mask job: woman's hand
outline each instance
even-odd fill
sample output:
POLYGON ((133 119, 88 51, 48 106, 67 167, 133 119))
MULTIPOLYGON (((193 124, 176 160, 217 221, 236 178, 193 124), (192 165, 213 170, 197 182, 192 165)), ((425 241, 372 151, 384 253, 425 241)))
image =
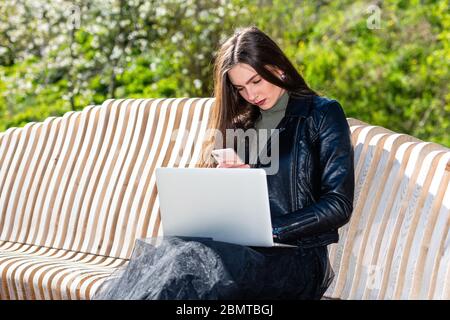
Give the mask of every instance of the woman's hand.
POLYGON ((245 164, 229 163, 219 163, 217 166, 217 168, 250 168, 250 166, 249 164, 245 164))

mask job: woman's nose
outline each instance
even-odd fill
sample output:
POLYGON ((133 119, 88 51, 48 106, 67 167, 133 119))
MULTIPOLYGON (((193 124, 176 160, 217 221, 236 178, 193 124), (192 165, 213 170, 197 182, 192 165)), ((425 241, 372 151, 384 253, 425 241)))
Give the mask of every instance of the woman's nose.
POLYGON ((258 95, 256 94, 257 93, 249 90, 248 93, 249 100, 253 102, 254 103, 258 102, 256 100, 258 99, 258 95))

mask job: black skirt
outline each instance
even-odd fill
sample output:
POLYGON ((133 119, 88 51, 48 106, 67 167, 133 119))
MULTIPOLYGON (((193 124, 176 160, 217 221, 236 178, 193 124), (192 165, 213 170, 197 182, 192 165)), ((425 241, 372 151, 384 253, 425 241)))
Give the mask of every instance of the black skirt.
POLYGON ((193 299, 197 300, 236 299, 320 299, 330 284, 334 276, 328 259, 327 246, 306 249, 302 248, 270 247, 272 248, 250 247, 216 241, 206 238, 165 237, 161 238, 138 239, 128 264, 111 275, 97 290, 93 299, 137 299, 164 300, 193 299))

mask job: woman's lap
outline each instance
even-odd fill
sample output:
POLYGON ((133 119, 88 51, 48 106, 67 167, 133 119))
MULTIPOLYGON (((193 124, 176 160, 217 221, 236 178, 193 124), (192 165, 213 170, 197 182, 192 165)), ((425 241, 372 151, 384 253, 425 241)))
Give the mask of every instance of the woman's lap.
POLYGON ((128 265, 108 280, 96 293, 94 299, 319 299, 323 293, 324 289, 322 284, 328 262, 326 247, 308 249, 292 248, 255 248, 214 241, 210 239, 204 239, 169 237, 162 240, 157 247, 146 241, 138 240, 128 265))

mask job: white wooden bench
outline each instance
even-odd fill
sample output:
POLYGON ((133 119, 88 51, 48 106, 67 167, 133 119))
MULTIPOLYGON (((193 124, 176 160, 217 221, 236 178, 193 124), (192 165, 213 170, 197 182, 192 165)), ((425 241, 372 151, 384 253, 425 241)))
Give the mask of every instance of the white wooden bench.
MULTIPOLYGON (((0 134, 0 299, 90 299, 98 287, 113 271, 127 263, 132 251, 135 239, 162 235, 154 171, 158 166, 193 167, 197 163, 214 99, 208 98, 152 99, 107 100, 100 106, 89 106, 79 112, 68 112, 62 117, 51 117, 40 123, 29 123, 23 128, 11 128, 0 134)), ((336 273, 335 280, 325 296, 332 298, 349 299, 433 298, 450 299, 449 229, 450 205, 449 176, 450 151, 444 147, 349 119, 355 151, 356 191, 353 218, 340 232, 342 240, 330 248, 330 257, 336 273)))
POLYGON ((450 150, 434 143, 423 142, 408 135, 398 134, 381 127, 371 126, 353 119, 349 119, 355 153, 355 194, 353 215, 349 223, 340 229, 340 241, 330 247, 330 257, 336 276, 326 295, 331 298, 348 299, 450 299, 450 235, 449 231, 450 215, 450 150))

